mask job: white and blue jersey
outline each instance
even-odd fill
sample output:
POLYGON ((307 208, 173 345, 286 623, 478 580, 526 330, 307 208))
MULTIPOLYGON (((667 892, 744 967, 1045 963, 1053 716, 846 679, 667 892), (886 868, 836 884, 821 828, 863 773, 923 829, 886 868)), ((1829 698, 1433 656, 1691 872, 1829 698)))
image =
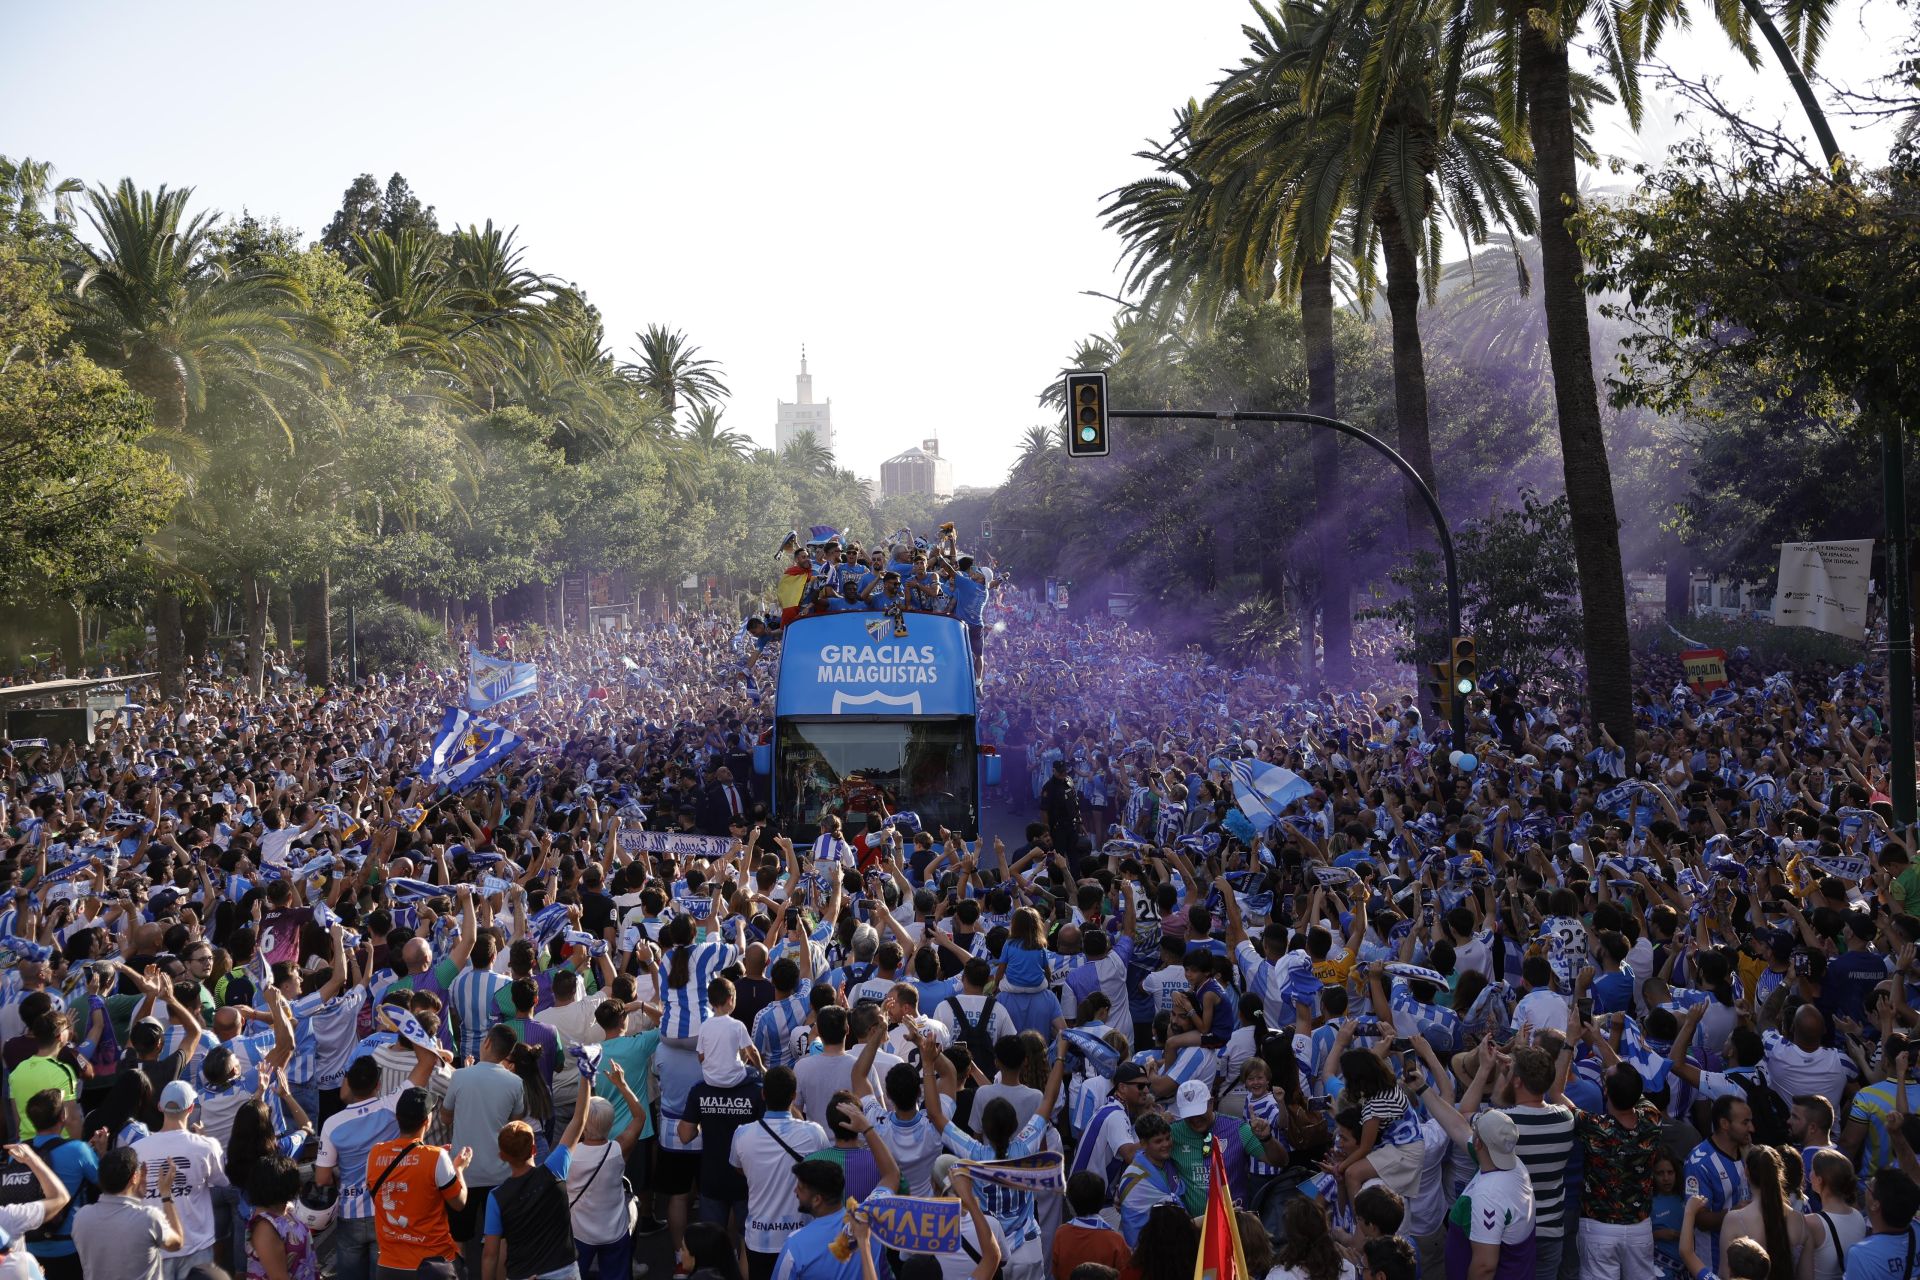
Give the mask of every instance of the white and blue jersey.
MULTIPOLYGON (((1751 1193, 1743 1161, 1720 1151, 1711 1141, 1704 1141, 1694 1148, 1684 1165, 1684 1195, 1704 1197, 1708 1210, 1723 1212, 1745 1202, 1751 1193)), ((1694 1246, 1696 1253, 1709 1266, 1717 1266, 1720 1259, 1720 1232, 1696 1229, 1694 1246)))
POLYGON ((470 966, 457 974, 450 985, 449 996, 456 1029, 456 1051, 466 1059, 477 1059, 485 1036, 499 1017, 498 999, 511 985, 511 977, 470 966))
POLYGON ((351 986, 330 999, 322 1000, 316 991, 290 1003, 296 1020, 296 1061, 301 1057, 300 1043, 304 1040, 310 1044, 311 1075, 303 1079, 295 1077, 290 1066, 289 1083, 315 1083, 319 1089, 338 1089, 356 1046, 359 1016, 371 997, 365 986, 351 986))
POLYGON ((664 979, 669 976, 676 956, 682 948, 672 949, 662 963, 663 1037, 670 1039, 691 1039, 712 1013, 707 990, 711 981, 738 958, 736 949, 730 944, 710 940, 686 946, 688 982, 681 986, 664 986, 664 979))
POLYGON ((394 1110, 400 1094, 395 1093, 350 1105, 327 1119, 321 1131, 320 1149, 315 1161, 316 1167, 333 1167, 339 1191, 337 1216, 343 1220, 366 1219, 373 1217, 374 1205, 368 1192, 367 1171, 369 1156, 374 1145, 397 1137, 399 1132, 394 1110))
POLYGON ((760 1010, 755 1019, 751 1032, 753 1043, 760 1052, 768 1070, 782 1066, 791 1066, 797 1057, 792 1048, 794 1030, 804 1024, 810 1012, 809 995, 798 993, 784 999, 777 999, 760 1010))
MULTIPOLYGON (((1033 1192, 998 1185, 982 1181, 975 1187, 980 1207, 999 1221, 1011 1251, 1039 1236, 1033 1192)), ((1034 1155, 1044 1145, 1048 1124, 1047 1116, 1036 1113, 1010 1140, 1003 1158, 988 1144, 967 1134, 956 1125, 948 1124, 942 1137, 949 1151, 966 1159, 985 1161, 1034 1155)))

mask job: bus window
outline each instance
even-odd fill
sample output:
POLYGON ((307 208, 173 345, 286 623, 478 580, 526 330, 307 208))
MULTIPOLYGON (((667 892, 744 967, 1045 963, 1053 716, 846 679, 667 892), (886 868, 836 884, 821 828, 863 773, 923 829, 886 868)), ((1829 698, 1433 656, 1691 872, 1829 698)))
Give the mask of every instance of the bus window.
POLYGON ((776 765, 780 812, 775 819, 797 840, 810 833, 823 813, 839 814, 849 838, 873 829, 886 814, 910 810, 920 815, 924 829, 934 831, 943 826, 970 837, 977 831, 974 726, 970 719, 933 719, 912 721, 781 721, 776 733, 776 765))

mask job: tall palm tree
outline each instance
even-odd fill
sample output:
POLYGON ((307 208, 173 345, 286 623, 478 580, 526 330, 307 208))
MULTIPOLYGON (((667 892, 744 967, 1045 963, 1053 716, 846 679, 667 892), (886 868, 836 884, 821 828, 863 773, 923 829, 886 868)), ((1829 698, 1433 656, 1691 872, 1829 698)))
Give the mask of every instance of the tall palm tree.
POLYGON ((824 476, 832 474, 835 469, 835 461, 832 451, 819 443, 812 431, 803 431, 796 435, 781 454, 781 460, 788 469, 804 473, 824 476))
MULTIPOLYGON (((1490 37, 1491 81, 1496 90, 1495 105, 1508 145, 1531 155, 1536 188, 1541 259, 1540 284, 1552 371, 1566 492, 1569 500, 1583 611, 1583 644, 1592 712, 1620 744, 1631 750, 1633 730, 1631 665, 1619 525, 1592 361, 1592 338, 1583 284, 1584 258, 1571 226, 1581 207, 1576 163, 1589 153, 1581 130, 1580 80, 1571 67, 1570 47, 1577 38, 1596 49, 1609 87, 1637 126, 1642 111, 1637 59, 1658 32, 1681 18, 1684 0, 1523 0, 1451 0, 1443 71, 1443 110, 1451 110, 1478 35, 1490 37)), ((1435 0, 1333 0, 1326 49, 1343 48, 1344 30, 1371 27, 1368 66, 1400 65, 1399 42, 1417 42, 1435 0)), ((1355 131, 1372 137, 1385 121, 1381 94, 1368 91, 1360 99, 1355 131)), ((1715 15, 1738 47, 1751 48, 1740 3, 1716 3, 1715 15)), ((1787 0, 1800 13, 1827 0, 1787 0)))
POLYGON ((676 414, 682 401, 698 406, 726 398, 728 393, 719 362, 700 356, 698 347, 689 342, 685 333, 662 325, 653 325, 635 335, 639 345, 633 349, 637 362, 623 366, 623 373, 650 390, 669 414, 676 414))
MULTIPOLYGON (((1446 55, 1445 13, 1436 6, 1420 14, 1405 38, 1391 44, 1393 63, 1371 58, 1374 34, 1365 22, 1344 23, 1319 0, 1302 0, 1270 10, 1257 6, 1261 24, 1249 27, 1250 52, 1208 103, 1201 126, 1213 139, 1196 158, 1225 190, 1290 183, 1323 210, 1331 205, 1346 210, 1346 242, 1359 268, 1356 279, 1363 302, 1372 291, 1375 248, 1385 260, 1399 451, 1436 492, 1419 310, 1423 297, 1430 302, 1439 273, 1443 222, 1472 243, 1483 243, 1496 227, 1532 230, 1524 157, 1511 154, 1501 128, 1488 38, 1471 43, 1461 57, 1458 82, 1444 87, 1440 74, 1446 55), (1369 112, 1377 124, 1370 133, 1356 127, 1369 112), (1303 108, 1312 112, 1310 129, 1299 119, 1303 108)), ((1425 542, 1429 516, 1417 493, 1404 496, 1409 536, 1425 542)), ((1237 208, 1261 220, 1272 216, 1258 205, 1243 201, 1237 208)), ((1236 230, 1233 242, 1256 239, 1236 230)))
POLYGON ((701 452, 715 456, 724 454, 739 459, 747 458, 753 447, 751 438, 721 425, 722 410, 710 404, 699 404, 690 413, 683 436, 690 446, 701 452))
MULTIPOLYGON (((192 189, 139 190, 127 179, 114 188, 89 191, 86 211, 100 244, 76 243, 67 301, 74 339, 97 361, 122 371, 131 386, 153 402, 156 431, 163 440, 185 438, 191 413, 205 407, 208 384, 221 379, 262 407, 291 443, 294 436, 277 404, 325 383, 331 362, 329 327, 309 310, 302 286, 284 272, 268 267, 235 268, 213 254, 210 237, 219 215, 207 212, 185 216, 192 189)), ((182 685, 181 601, 174 584, 164 581, 156 593, 155 616, 163 691, 177 697, 182 685)))
POLYGON ((29 242, 44 237, 50 232, 61 233, 71 227, 75 219, 74 198, 84 191, 84 186, 77 178, 55 180, 51 163, 24 157, 16 161, 0 155, 0 227, 29 242))

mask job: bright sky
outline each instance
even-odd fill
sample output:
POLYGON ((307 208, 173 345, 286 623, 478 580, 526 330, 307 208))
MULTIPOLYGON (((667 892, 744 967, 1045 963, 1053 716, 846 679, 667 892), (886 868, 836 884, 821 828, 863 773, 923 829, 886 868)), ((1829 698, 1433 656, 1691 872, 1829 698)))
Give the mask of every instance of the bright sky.
MULTIPOLYGON (((1107 327, 1113 307, 1081 290, 1115 291, 1118 241, 1098 224, 1102 194, 1146 171, 1131 155, 1240 56, 1246 0, 997 0, 966 6, 818 0, 544 4, 481 0, 336 0, 328 5, 200 0, 189 6, 98 0, 76 5, 0 0, 0 153, 51 160, 64 176, 196 186, 198 205, 278 216, 315 238, 356 174, 402 172, 442 220, 517 225, 534 268, 580 284, 604 313, 615 350, 625 358, 633 331, 655 321, 681 328, 724 367, 734 393, 726 422, 771 446, 777 398, 792 399, 799 345, 807 344, 817 397, 831 396, 840 464, 876 476, 880 459, 935 434, 961 485, 998 483, 1027 427, 1045 420, 1034 400, 1082 334, 1107 327)), ((1776 119, 1792 108, 1783 78, 1746 74, 1705 20, 1663 50, 1684 69, 1727 74, 1726 95, 1776 119)), ((1837 18, 1824 67, 1864 85, 1905 25, 1891 0, 1871 0, 1837 18)), ((1624 131, 1609 130, 1602 145, 1624 149, 1624 131)))

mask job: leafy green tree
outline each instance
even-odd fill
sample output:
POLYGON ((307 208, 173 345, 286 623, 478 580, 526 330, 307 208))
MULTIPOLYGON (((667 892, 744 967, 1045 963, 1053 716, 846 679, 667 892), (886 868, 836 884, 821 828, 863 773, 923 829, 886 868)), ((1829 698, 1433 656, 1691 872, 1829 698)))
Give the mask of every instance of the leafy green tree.
POLYGON ((163 522, 183 488, 161 459, 140 446, 150 427, 150 407, 116 374, 61 346, 65 328, 57 310, 58 280, 48 267, 26 260, 12 235, 0 235, 0 350, 8 353, 0 362, 0 488, 9 498, 0 508, 0 542, 13 550, 0 560, 0 597, 15 601, 32 594, 65 595, 127 563, 163 522))
POLYGON ((319 243, 351 266, 359 266, 363 260, 360 242, 380 233, 393 240, 410 231, 429 241, 439 232, 433 207, 423 205, 401 173, 392 174, 383 190, 371 174, 360 174, 344 193, 341 207, 321 234, 319 243))
POLYGON ((721 425, 722 412, 713 404, 700 404, 695 407, 688 417, 683 438, 690 447, 705 453, 725 453, 742 459, 749 454, 753 446, 749 437, 721 425))
MULTIPOLYGON (((1463 624, 1475 635, 1486 671, 1502 670, 1523 687, 1547 677, 1570 680, 1578 671, 1583 630, 1578 597, 1579 579, 1571 530, 1570 503, 1564 495, 1544 503, 1532 492, 1522 492, 1520 507, 1462 525, 1455 534, 1463 597, 1463 624)), ((1443 573, 1437 553, 1424 551, 1389 575, 1405 594, 1381 607, 1376 614, 1393 620, 1412 641, 1397 654, 1403 662, 1419 662, 1426 654, 1444 650, 1443 573)))

